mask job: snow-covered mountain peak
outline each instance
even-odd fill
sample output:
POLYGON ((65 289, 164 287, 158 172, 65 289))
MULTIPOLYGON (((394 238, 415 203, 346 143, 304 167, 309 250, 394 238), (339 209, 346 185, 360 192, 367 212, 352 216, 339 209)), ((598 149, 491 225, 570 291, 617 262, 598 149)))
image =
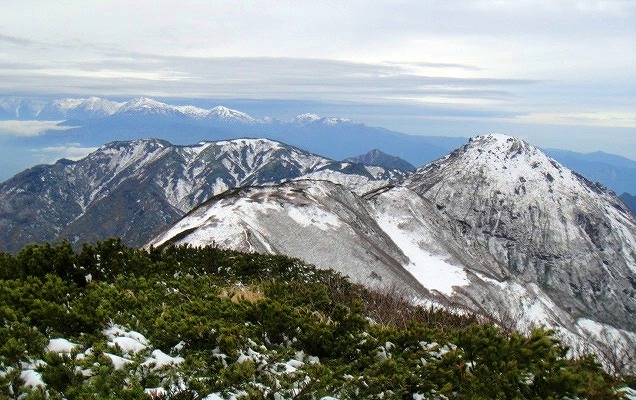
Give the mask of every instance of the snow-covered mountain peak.
POLYGON ((221 119, 225 121, 237 122, 248 123, 254 123, 256 120, 247 114, 243 112, 235 110, 222 106, 218 106, 211 109, 208 114, 208 117, 221 119))
POLYGON ((188 105, 186 106, 174 106, 175 109, 187 116, 192 118, 199 119, 207 117, 209 112, 208 110, 200 108, 195 106, 188 105))
MULTIPOLYGON (((491 134, 472 138, 464 145, 446 157, 423 167, 410 180, 417 186, 417 181, 421 179, 430 182, 432 172, 446 170, 449 177, 456 176, 451 180, 460 179, 475 183, 482 193, 491 191, 502 194, 519 196, 520 192, 525 195, 518 200, 531 200, 530 196, 541 195, 554 197, 565 191, 576 191, 581 189, 581 178, 570 170, 564 167, 537 148, 520 139, 500 134, 491 134)), ((439 185, 447 185, 440 181, 439 185)))
POLYGON ((64 99, 60 99, 52 101, 51 103, 52 105, 60 110, 68 110, 76 107, 85 101, 87 99, 65 98, 64 99))
POLYGON ((142 96, 140 96, 130 100, 126 103, 126 107, 158 107, 169 106, 165 103, 163 103, 153 99, 142 96))
MULTIPOLYGON (((252 148, 258 148, 261 150, 282 148, 284 146, 282 143, 272 140, 264 138, 258 138, 254 139, 248 138, 242 138, 238 139, 235 139, 215 142, 216 145, 226 148, 234 147, 235 148, 243 148, 247 147, 252 148)), ((287 146, 290 148, 292 146, 287 146)))
POLYGON ((172 146, 169 142, 164 140, 151 138, 144 138, 142 139, 136 139, 128 141, 116 141, 108 143, 104 145, 97 150, 98 151, 102 149, 117 148, 117 149, 125 147, 130 148, 135 148, 149 146, 157 146, 161 147, 172 146))
POLYGON ((165 115, 184 114, 173 106, 145 97, 138 97, 123 104, 119 109, 117 113, 120 114, 134 114, 157 115, 165 115))
POLYGON ((322 117, 316 114, 310 113, 305 113, 296 116, 291 122, 302 125, 320 123, 327 125, 336 125, 344 123, 351 123, 352 121, 348 119, 342 118, 322 117))
POLYGON ((96 160, 107 160, 107 164, 110 169, 117 170, 121 170, 129 165, 133 163, 145 163, 152 158, 159 152, 172 146, 169 142, 157 139, 138 139, 131 141, 122 141, 112 142, 101 147, 87 157, 96 160))
POLYGON ((612 295, 622 290, 633 291, 633 286, 626 280, 617 278, 613 284, 603 278, 610 264, 616 276, 628 276, 636 271, 636 222, 624 205, 615 195, 566 168, 536 148, 521 140, 501 135, 487 135, 474 138, 449 156, 429 164, 419 170, 405 182, 405 186, 432 203, 450 222, 450 229, 456 232, 467 248, 483 260, 490 258, 496 262, 497 268, 488 267, 483 271, 502 280, 515 276, 527 282, 533 281, 548 289, 556 303, 576 300, 571 308, 590 315, 596 315, 600 322, 624 324, 632 329, 635 325, 630 320, 630 301, 612 295))
POLYGON ((493 134, 484 135, 471 138, 466 145, 466 148, 476 148, 493 153, 501 153, 510 157, 513 157, 524 153, 524 152, 536 155, 542 153, 541 151, 523 140, 518 138, 502 134, 492 133, 493 134))
POLYGON ((304 114, 300 114, 295 117, 294 117, 293 121, 299 123, 312 123, 321 120, 322 118, 316 114, 310 113, 302 113, 304 114))

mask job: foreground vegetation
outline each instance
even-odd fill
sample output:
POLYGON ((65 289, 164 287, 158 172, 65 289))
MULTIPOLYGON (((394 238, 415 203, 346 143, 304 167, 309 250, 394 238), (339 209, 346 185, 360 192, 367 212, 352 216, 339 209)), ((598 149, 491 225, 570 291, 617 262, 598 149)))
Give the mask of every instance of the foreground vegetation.
POLYGON ((131 249, 114 239, 74 251, 68 243, 29 246, 15 255, 0 253, 0 398, 136 399, 159 398, 200 399, 254 398, 299 399, 339 398, 478 399, 620 398, 623 381, 604 372, 592 356, 574 359, 566 357, 568 350, 547 330, 536 330, 528 335, 500 332, 495 326, 479 322, 475 317, 410 306, 405 299, 389 294, 371 292, 330 271, 318 270, 295 259, 279 256, 247 254, 213 248, 174 247, 146 250, 131 249), (72 349, 52 346, 62 338, 73 345, 72 349))

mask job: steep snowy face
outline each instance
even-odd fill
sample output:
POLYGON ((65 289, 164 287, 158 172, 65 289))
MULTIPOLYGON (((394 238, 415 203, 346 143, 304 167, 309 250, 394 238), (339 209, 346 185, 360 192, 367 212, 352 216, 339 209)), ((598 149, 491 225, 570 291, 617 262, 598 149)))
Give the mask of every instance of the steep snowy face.
POLYGON ((139 97, 125 103, 117 110, 117 114, 123 114, 128 115, 132 114, 143 115, 162 115, 166 116, 185 115, 175 107, 149 98, 139 97))
POLYGON ((448 220, 449 227, 464 244, 474 258, 486 260, 478 268, 500 280, 513 276, 527 282, 535 282, 546 291, 557 304, 567 304, 571 314, 596 315, 599 321, 635 330, 636 293, 636 224, 631 214, 615 196, 557 163, 537 149, 518 139, 500 135, 488 135, 475 138, 447 157, 424 167, 406 181, 405 186, 431 201, 448 220))
POLYGON ((79 203, 84 210, 95 201, 108 195, 111 189, 132 176, 138 175, 142 168, 170 152, 170 143, 158 140, 143 140, 127 142, 114 142, 104 146, 89 155, 84 159, 66 168, 73 182, 80 180, 84 185, 85 192, 81 194, 79 203))
POLYGON ((291 122, 295 124, 301 125, 318 124, 332 125, 345 124, 349 124, 353 122, 349 119, 343 118, 338 118, 322 117, 318 115, 311 113, 305 113, 296 116, 291 122))
POLYGON ((236 139, 236 140, 202 143, 197 146, 183 146, 175 148, 179 166, 166 170, 158 170, 147 174, 159 187, 163 188, 170 203, 185 213, 212 196, 234 187, 247 185, 271 183, 298 177, 324 165, 328 165, 332 161, 274 141, 263 139, 236 139))

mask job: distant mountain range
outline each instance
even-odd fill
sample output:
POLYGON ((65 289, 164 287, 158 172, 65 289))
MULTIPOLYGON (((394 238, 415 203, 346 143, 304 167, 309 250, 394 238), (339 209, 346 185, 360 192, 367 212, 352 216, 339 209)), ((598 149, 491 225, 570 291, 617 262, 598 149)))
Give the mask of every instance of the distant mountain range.
MULTIPOLYGON (((78 143, 87 147, 97 147, 109 142, 145 138, 163 139, 175 144, 186 145, 203 141, 214 141, 237 138, 267 138, 289 144, 334 160, 341 160, 360 155, 375 149, 402 158, 412 165, 420 166, 444 156, 464 143, 468 138, 409 135, 381 128, 371 127, 342 118, 326 118, 311 114, 301 114, 290 120, 284 121, 272 118, 257 119, 243 112, 221 106, 205 109, 192 106, 172 105, 147 98, 140 97, 124 102, 118 102, 96 97, 81 99, 60 99, 49 101, 15 98, 0 98, 0 119, 39 120, 64 120, 62 124, 74 128, 61 132, 57 131, 37 138, 38 142, 57 147, 62 143, 78 143)), ((636 194, 636 161, 610 154, 600 152, 585 154, 553 149, 545 152, 564 165, 582 174, 592 181, 597 181, 619 194, 623 193, 636 194)))

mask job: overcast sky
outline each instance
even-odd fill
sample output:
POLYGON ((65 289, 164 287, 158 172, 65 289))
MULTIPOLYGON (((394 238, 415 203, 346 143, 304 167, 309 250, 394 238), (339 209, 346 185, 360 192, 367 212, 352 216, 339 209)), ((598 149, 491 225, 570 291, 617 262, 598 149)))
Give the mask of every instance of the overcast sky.
POLYGON ((523 137, 538 146, 587 151, 602 150, 636 158, 636 0, 481 1, 477 0, 435 1, 222 1, 114 0, 110 1, 2 0, 0 15, 0 96, 23 95, 101 96, 120 99, 135 96, 235 100, 276 100, 279 113, 285 113, 281 103, 296 111, 324 113, 414 134, 467 136, 495 131, 523 137))

